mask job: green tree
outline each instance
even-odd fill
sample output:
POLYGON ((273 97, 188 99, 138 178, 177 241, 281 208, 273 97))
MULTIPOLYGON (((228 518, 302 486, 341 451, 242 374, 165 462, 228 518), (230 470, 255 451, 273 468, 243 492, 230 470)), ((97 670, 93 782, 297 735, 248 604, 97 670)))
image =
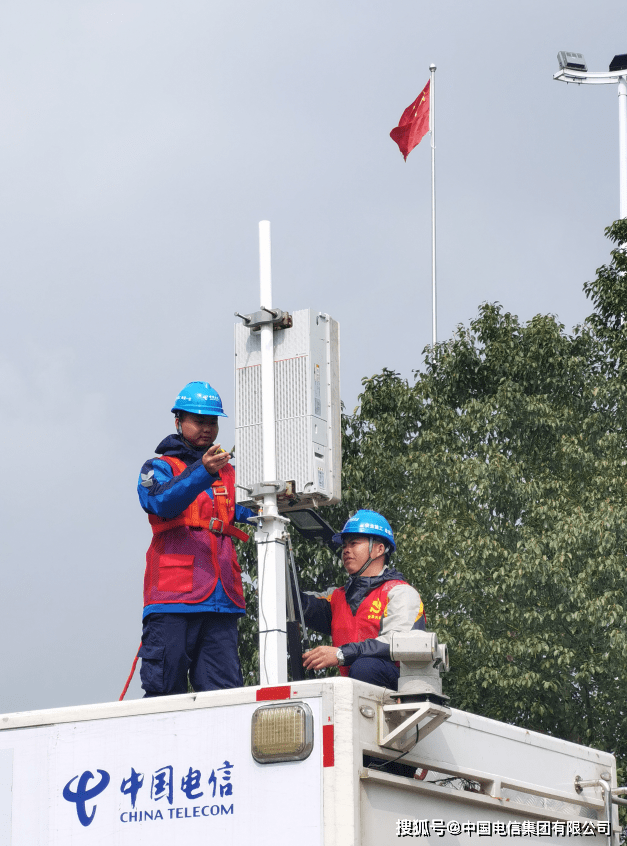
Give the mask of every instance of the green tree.
POLYGON ((622 219, 606 229, 606 234, 615 246, 611 253, 611 263, 598 269, 595 281, 584 283, 584 291, 594 304, 595 312, 587 319, 602 346, 605 355, 602 360, 603 366, 610 374, 625 379, 625 359, 627 351, 627 326, 625 322, 627 315, 627 219, 622 219))
MULTIPOLYGON (((389 370, 364 381, 358 409, 343 418, 343 499, 340 505, 325 510, 324 517, 337 527, 358 507, 382 511, 393 525, 398 545, 396 564, 423 594, 429 625, 449 645, 452 668, 444 684, 453 706, 615 752, 621 762, 627 762, 627 632, 623 624, 627 581, 625 550, 627 546, 627 439, 625 435, 627 330, 623 319, 627 310, 627 259, 620 245, 627 242, 627 220, 606 230, 615 245, 611 260, 584 289, 596 308, 589 320, 569 334, 553 316, 539 315, 524 324, 497 305, 483 305, 469 327, 459 326, 452 339, 427 350, 423 369, 408 381, 389 370)), ((337 561, 324 550, 316 552, 294 539, 304 587, 315 588, 337 583, 341 575, 337 561)))
MULTIPOLYGON (((430 625, 450 647, 453 667, 445 686, 455 706, 616 752, 621 760, 627 756, 627 633, 623 624, 626 587, 627 508, 624 361, 627 339, 622 317, 627 307, 624 252, 619 246, 586 290, 597 308, 591 318, 569 335, 553 316, 538 316, 525 324, 496 305, 484 305, 468 328, 459 326, 452 340, 427 351, 424 371, 415 373, 413 384, 388 371, 365 381, 359 409, 350 420, 344 470, 346 500, 354 505, 384 511, 398 536, 398 566, 423 593, 430 625)), ((627 220, 607 230, 616 243, 627 241, 627 220)))

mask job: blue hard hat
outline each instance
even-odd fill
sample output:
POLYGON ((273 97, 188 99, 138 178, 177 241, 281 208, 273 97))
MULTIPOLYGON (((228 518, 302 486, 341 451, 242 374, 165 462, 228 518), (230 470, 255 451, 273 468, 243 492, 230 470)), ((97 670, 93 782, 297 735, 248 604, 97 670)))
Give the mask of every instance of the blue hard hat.
POLYGON ((176 400, 171 412, 183 411, 201 415, 227 417, 223 410, 220 395, 206 382, 195 381, 187 384, 180 392, 176 400))
POLYGON ((335 543, 341 544, 344 535, 351 534, 363 534, 369 536, 379 537, 390 545, 394 552, 396 547, 392 530, 390 525, 386 518, 377 512, 363 509, 358 511, 347 520, 341 532, 332 538, 335 543))

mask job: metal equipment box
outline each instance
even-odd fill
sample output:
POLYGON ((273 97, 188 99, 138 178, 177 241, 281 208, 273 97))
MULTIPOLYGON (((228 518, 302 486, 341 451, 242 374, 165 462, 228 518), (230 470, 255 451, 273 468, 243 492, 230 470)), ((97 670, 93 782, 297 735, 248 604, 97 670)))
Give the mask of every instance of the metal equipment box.
POLYGON ((609 66, 609 71, 612 72, 624 70, 627 70, 627 54, 619 54, 615 55, 612 61, 609 66))
POLYGON ((587 66, 583 55, 584 54, 564 51, 560 51, 557 56, 559 65, 561 69, 567 69, 585 72, 587 72, 587 66))
MULTIPOLYGON (((294 483, 288 494, 279 496, 278 508, 283 512, 302 507, 334 504, 341 499, 341 414, 339 376, 339 324, 328 315, 310 310, 293 312, 291 327, 274 329, 274 360, 277 481, 294 483)), ((235 358, 236 362, 235 411, 236 498, 239 503, 253 505, 251 494, 253 485, 276 480, 263 479, 261 376, 261 339, 259 331, 241 324, 235 324, 235 358)))

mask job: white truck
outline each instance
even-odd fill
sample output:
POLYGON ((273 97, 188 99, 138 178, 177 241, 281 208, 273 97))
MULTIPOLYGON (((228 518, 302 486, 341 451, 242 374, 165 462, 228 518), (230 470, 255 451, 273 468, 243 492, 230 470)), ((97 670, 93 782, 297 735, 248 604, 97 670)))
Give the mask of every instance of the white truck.
POLYGON ((468 844, 526 836, 557 844, 571 837, 585 837, 587 843, 618 844, 618 832, 616 774, 613 755, 446 707, 437 696, 413 699, 343 677, 283 684, 5 715, 0 717, 0 846, 172 846, 205 843, 269 846, 389 846, 407 837, 426 844, 468 844), (407 749, 400 762, 408 766, 408 775, 385 771, 407 749))
MULTIPOLYGON (((239 486, 260 505, 258 524, 260 605, 264 607, 265 632, 260 633, 260 676, 263 686, 0 716, 0 846, 190 846, 207 842, 221 846, 387 846, 410 836, 426 844, 468 844, 528 836, 559 845, 567 837, 586 837, 588 843, 618 844, 617 803, 627 803, 616 786, 615 758, 607 754, 450 708, 441 692, 439 670, 449 660, 432 632, 392 636, 391 652, 402 667, 398 693, 342 677, 284 683, 287 651, 284 518, 278 514, 278 494, 298 499, 300 478, 303 496, 317 501, 326 491, 330 502, 339 496, 339 347, 337 327, 324 312, 293 318, 271 307, 269 223, 260 223, 261 311, 242 317, 248 334, 242 335, 239 367, 252 371, 239 377, 238 407, 253 408, 241 425, 262 421, 263 463, 239 486), (293 438, 281 453, 295 456, 294 468, 284 465, 277 481, 275 436, 287 418, 294 419, 299 408, 301 438, 293 438), (275 369, 278 398, 291 398, 274 422, 275 369), (302 338, 313 338, 310 356, 302 338)), ((301 533, 328 539, 334 531, 313 513, 289 514, 301 533)), ((256 457, 260 446, 255 433, 249 452, 256 457)))

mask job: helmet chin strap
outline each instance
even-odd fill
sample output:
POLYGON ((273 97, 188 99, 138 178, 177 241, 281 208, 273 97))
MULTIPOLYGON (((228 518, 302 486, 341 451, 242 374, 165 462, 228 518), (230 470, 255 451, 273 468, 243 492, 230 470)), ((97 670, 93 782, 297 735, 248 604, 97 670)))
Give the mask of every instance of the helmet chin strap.
POLYGON ((359 571, 352 575, 354 579, 362 575, 367 569, 373 561, 376 561, 382 555, 376 556, 374 559, 372 556, 372 552, 375 538, 372 536, 369 537, 369 556, 367 560, 364 564, 359 570, 359 571))
POLYGON ((199 448, 195 446, 184 437, 182 429, 178 415, 175 418, 175 427, 178 434, 187 448, 192 451, 197 452, 199 451, 199 448))

